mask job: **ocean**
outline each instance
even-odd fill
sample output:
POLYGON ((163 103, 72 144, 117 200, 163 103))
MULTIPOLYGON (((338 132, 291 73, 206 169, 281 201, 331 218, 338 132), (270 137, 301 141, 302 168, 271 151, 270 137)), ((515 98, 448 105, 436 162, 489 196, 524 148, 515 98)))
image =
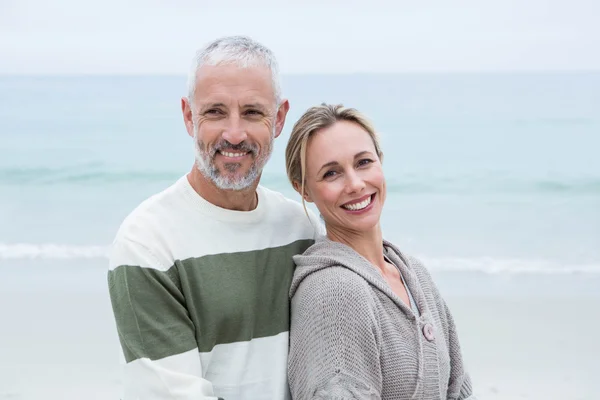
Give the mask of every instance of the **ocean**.
MULTIPOLYGON (((285 177, 284 148, 292 126, 305 109, 321 102, 342 103, 366 113, 382 136, 388 197, 382 220, 385 237, 428 260, 433 269, 480 271, 491 273, 600 273, 600 73, 528 74, 442 74, 283 76, 283 90, 292 105, 283 134, 276 140, 275 151, 264 173, 263 184, 299 200, 285 177)), ((23 77, 0 77, 0 260, 102 258, 123 218, 142 200, 167 186, 190 169, 193 155, 191 139, 186 134, 180 112, 180 97, 186 93, 185 77, 132 77, 23 77)))
MULTIPOLYGON (((322 102, 341 103, 359 109, 372 120, 382 139, 388 194, 382 218, 383 236, 426 263, 455 317, 466 362, 478 393, 485 399, 598 399, 597 356, 600 352, 600 319, 595 318, 600 303, 600 72, 596 73, 444 74, 283 76, 283 92, 292 102, 287 122, 262 177, 262 184, 300 201, 285 175, 284 150, 292 125, 307 108, 322 102)), ((193 162, 193 145, 184 128, 179 103, 186 90, 185 76, 96 76, 26 77, 4 76, 0 78, 0 273, 0 399, 117 399, 122 380, 119 364, 120 350, 107 290, 107 251, 122 220, 144 199, 163 189, 188 172, 193 162)))

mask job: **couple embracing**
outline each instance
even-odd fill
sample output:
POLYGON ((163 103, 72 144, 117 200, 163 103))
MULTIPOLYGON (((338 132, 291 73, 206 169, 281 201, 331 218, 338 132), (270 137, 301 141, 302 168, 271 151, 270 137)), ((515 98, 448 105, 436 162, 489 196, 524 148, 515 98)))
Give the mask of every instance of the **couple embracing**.
POLYGON ((264 167, 283 128, 290 103, 281 94, 277 61, 269 49, 247 37, 228 37, 214 41, 198 52, 189 79, 188 95, 181 102, 184 125, 194 144, 195 158, 192 170, 163 191, 142 202, 123 222, 112 245, 108 281, 111 300, 124 359, 125 399, 229 400, 330 399, 474 399, 452 315, 425 266, 383 238, 380 219, 386 198, 386 183, 382 168, 384 157, 375 129, 360 111, 340 105, 317 105, 307 110, 294 125, 285 151, 287 176, 302 201, 292 200, 259 184, 264 167), (311 201, 320 212, 320 219, 304 205, 311 201))

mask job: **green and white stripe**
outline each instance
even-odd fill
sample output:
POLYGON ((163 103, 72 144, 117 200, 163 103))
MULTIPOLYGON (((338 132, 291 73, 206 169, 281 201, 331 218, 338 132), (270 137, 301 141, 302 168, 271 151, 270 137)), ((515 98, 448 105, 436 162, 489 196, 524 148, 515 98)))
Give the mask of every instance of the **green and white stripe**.
POLYGON ((166 398, 189 399, 222 397, 226 399, 282 399, 288 397, 286 373, 289 323, 289 290, 294 268, 292 256, 301 253, 312 244, 317 233, 299 205, 263 188, 258 188, 259 208, 248 213, 224 210, 207 203, 192 190, 183 177, 172 187, 141 205, 124 223, 114 243, 108 278, 111 297, 127 370, 126 384, 132 391, 131 398, 166 398))

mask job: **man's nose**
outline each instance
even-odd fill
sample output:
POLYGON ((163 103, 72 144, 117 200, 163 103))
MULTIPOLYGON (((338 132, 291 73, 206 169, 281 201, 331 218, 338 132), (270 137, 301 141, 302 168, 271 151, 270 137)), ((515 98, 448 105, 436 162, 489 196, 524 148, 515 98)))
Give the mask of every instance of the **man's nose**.
POLYGON ((247 133, 244 125, 242 122, 240 117, 236 115, 232 115, 228 118, 227 125, 223 133, 222 137, 230 143, 234 145, 240 144, 242 142, 247 139, 247 133))

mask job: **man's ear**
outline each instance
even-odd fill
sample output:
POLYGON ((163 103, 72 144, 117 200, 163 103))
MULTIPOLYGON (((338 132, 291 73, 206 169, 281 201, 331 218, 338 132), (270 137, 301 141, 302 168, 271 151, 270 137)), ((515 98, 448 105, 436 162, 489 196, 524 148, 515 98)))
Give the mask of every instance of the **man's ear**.
POLYGON ((189 136, 194 137, 193 117, 191 105, 190 101, 186 98, 184 96, 181 100, 181 106, 182 114, 185 126, 189 136))
POLYGON ((286 117, 290 107, 289 101, 285 98, 281 103, 277 111, 275 125, 275 137, 278 137, 281 133, 283 129, 285 123, 286 117))
POLYGON ((294 181, 293 184, 294 189, 301 195, 306 202, 313 202, 311 197, 308 193, 306 186, 304 188, 304 193, 301 193, 302 189, 302 185, 298 181, 294 181))

